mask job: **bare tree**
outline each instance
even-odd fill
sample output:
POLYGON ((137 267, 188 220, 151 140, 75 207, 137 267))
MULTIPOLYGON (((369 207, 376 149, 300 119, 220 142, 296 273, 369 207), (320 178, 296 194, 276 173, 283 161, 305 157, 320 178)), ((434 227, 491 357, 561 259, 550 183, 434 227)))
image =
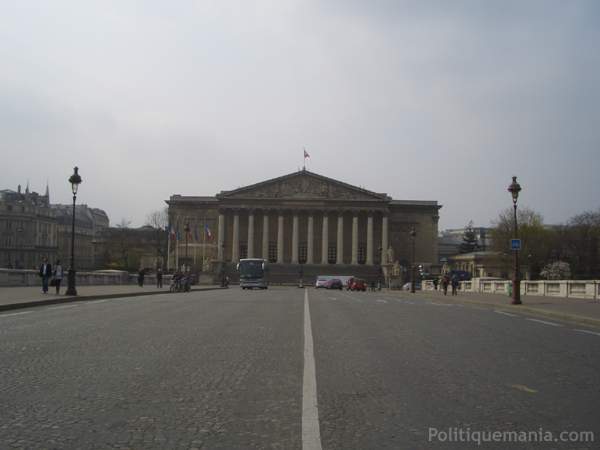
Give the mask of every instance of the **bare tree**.
POLYGON ((578 278, 594 278, 597 274, 600 237, 600 208, 597 212, 587 211, 571 218, 564 227, 561 228, 561 240, 563 245, 562 250, 566 259, 571 265, 573 274, 578 278))
POLYGON ((136 230, 130 228, 131 221, 122 218, 115 228, 110 230, 108 238, 108 245, 111 250, 110 254, 118 255, 123 263, 124 268, 128 270, 132 262, 138 258, 140 246, 140 239, 136 230))
POLYGON ((145 225, 152 227, 152 230, 147 233, 147 238, 156 251, 157 261, 166 261, 168 254, 168 232, 167 228, 169 219, 168 212, 168 207, 165 207, 161 210, 157 210, 153 211, 147 215, 145 225))

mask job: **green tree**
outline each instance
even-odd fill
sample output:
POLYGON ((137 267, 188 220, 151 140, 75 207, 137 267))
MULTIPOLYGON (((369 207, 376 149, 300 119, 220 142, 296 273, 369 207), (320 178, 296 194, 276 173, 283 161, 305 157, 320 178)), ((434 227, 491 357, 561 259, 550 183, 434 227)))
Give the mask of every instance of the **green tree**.
POLYGON ((473 221, 470 221, 465 230, 463 237, 463 243, 460 245, 458 250, 460 254, 469 253, 474 253, 477 247, 478 239, 476 232, 473 227, 473 221))
MULTIPOLYGON (((521 241, 521 248, 519 255, 520 270, 529 272, 534 276, 538 276, 543 267, 553 260, 558 241, 556 234, 544 225, 543 217, 540 213, 536 212, 525 206, 521 206, 517 210, 518 237, 521 241)), ((493 227, 491 234, 492 240, 491 250, 497 254, 495 263, 501 266, 506 277, 512 273, 514 258, 514 251, 510 249, 510 240, 514 238, 514 211, 511 207, 501 211, 496 220, 492 221, 493 227)))
POLYGON ((566 259, 570 264, 574 276, 579 279, 586 278, 593 278, 597 276, 599 268, 598 263, 600 236, 600 208, 597 212, 587 211, 571 218, 561 230, 562 251, 566 259))

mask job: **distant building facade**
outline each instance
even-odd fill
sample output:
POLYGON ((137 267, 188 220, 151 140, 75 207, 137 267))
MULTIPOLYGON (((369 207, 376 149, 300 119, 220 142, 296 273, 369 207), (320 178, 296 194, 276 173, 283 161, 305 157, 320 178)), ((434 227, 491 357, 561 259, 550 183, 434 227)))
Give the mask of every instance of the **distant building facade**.
MULTIPOLYGON (((417 233, 415 241, 415 261, 432 263, 438 261, 438 225, 440 205, 435 201, 419 201, 395 200, 385 194, 373 192, 307 171, 301 171, 230 191, 223 191, 215 196, 195 197, 174 195, 168 200, 170 220, 179 230, 182 240, 178 241, 179 265, 185 264, 183 253, 185 239, 183 227, 187 221, 194 231, 194 223, 199 224, 202 234, 205 221, 211 232, 211 244, 214 244, 215 260, 233 264, 243 258, 259 257, 275 264, 298 264, 304 262, 306 271, 311 265, 347 267, 350 275, 357 266, 388 266, 399 260, 403 266, 412 261, 412 244, 410 234, 413 227, 417 233)), ((194 255, 189 252, 187 264, 192 264, 194 255)), ((200 234, 199 243, 204 239, 200 234)))
POLYGON ((48 186, 45 195, 41 195, 35 192, 30 192, 28 186, 23 193, 19 184, 17 191, 7 189, 0 191, 0 231, 1 235, 0 248, 0 267, 10 268, 33 269, 40 266, 45 257, 54 264, 58 253, 58 219, 55 211, 51 208, 48 186))

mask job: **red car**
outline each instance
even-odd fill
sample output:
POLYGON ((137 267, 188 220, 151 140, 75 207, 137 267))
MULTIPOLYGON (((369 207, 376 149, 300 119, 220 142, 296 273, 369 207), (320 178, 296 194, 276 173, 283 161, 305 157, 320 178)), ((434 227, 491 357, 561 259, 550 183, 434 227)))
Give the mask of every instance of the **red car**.
POLYGON ((358 290, 356 291, 361 290, 366 292, 366 281, 361 279, 355 278, 352 283, 350 287, 351 291, 358 290))

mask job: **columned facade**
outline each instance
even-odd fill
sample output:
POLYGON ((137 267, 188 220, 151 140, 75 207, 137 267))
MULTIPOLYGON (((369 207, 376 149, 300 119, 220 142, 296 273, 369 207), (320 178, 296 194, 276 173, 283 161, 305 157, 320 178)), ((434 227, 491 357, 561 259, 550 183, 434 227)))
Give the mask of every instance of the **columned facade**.
POLYGON ((213 254, 218 256, 218 262, 235 263, 242 258, 258 257, 275 264, 294 264, 347 266, 351 272, 353 266, 375 266, 374 270, 395 263, 387 257, 397 260, 411 256, 403 244, 414 227, 418 233, 415 260, 421 263, 437 262, 437 224, 439 207, 435 201, 413 201, 393 200, 385 194, 376 193, 302 170, 296 173, 231 191, 223 191, 214 197, 188 197, 172 196, 168 202, 171 217, 205 217, 209 228, 219 230, 210 245, 215 246, 213 254), (394 252, 387 253, 390 246, 394 252))

